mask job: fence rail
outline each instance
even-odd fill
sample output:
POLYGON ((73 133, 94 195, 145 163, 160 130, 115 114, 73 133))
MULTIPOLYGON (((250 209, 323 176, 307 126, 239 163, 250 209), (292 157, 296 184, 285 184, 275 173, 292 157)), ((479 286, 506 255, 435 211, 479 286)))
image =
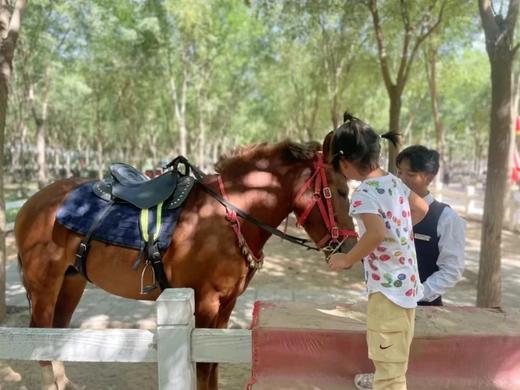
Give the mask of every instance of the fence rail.
POLYGON ((251 363, 252 351, 251 331, 246 329, 204 329, 195 328, 194 305, 194 291, 190 289, 165 289, 156 302, 157 318, 157 328, 155 332, 147 330, 129 329, 88 330, 74 329, 0 328, 0 360, 56 360, 68 362, 156 362, 158 366, 159 390, 174 390, 181 389, 194 390, 196 386, 196 362, 219 363, 251 363))
MULTIPOLYGON (((457 190, 452 188, 444 187, 432 190, 437 200, 447 203, 464 217, 482 221, 484 204, 484 190, 474 185, 467 185, 463 190, 457 190)), ((515 231, 520 231, 520 190, 516 189, 511 191, 505 199, 504 210, 504 216, 503 227, 515 231)))
MULTIPOLYGON (((2 332, 0 339, 0 360, 55 360, 73 362, 124 362, 128 363, 147 362, 157 362, 157 341, 154 332, 148 330, 130 329, 111 329, 101 330, 79 329, 0 328, 2 332)), ((221 363, 251 363, 251 331, 246 329, 216 329, 194 328, 191 337, 191 357, 194 362, 221 363)))

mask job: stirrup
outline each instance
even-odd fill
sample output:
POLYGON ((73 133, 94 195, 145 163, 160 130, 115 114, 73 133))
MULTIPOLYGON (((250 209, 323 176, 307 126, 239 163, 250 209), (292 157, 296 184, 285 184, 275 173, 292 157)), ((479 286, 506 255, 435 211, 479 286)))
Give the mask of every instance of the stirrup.
POLYGON ((153 267, 151 265, 150 261, 146 260, 141 276, 140 287, 140 295, 144 295, 149 293, 157 288, 157 285, 155 275, 155 271, 153 267), (146 270, 149 266, 151 267, 152 277, 152 284, 144 286, 144 279, 146 271, 146 270))

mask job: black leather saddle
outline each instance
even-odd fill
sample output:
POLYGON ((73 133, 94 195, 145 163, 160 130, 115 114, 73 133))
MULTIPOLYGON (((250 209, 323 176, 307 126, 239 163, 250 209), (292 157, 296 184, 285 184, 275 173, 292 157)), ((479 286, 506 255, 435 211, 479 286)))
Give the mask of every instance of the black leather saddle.
POLYGON ((140 209, 147 209, 157 205, 162 202, 165 203, 165 207, 172 209, 180 206, 186 199, 195 181, 193 177, 182 174, 175 169, 169 170, 156 178, 150 179, 135 168, 125 163, 116 163, 110 166, 110 175, 109 179, 95 183, 93 187, 95 194, 104 199, 129 203, 140 209))

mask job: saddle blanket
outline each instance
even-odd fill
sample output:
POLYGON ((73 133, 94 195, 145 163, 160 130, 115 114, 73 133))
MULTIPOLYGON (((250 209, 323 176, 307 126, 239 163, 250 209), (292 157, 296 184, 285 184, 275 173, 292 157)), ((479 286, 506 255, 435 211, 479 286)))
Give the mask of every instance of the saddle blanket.
MULTIPOLYGON (((135 249, 141 249, 144 245, 141 234, 139 223, 141 210, 133 205, 124 202, 120 203, 112 203, 111 209, 92 234, 92 239, 104 242, 111 245, 115 245, 135 249)), ((88 182, 81 185, 69 194, 57 213, 57 222, 69 229, 81 235, 86 235, 97 218, 110 203, 96 196, 92 189, 95 182, 88 182)), ((170 209, 163 207, 162 214, 162 220, 158 242, 158 247, 161 252, 167 249, 170 244, 173 232, 182 208, 170 209)), ((154 207, 153 212, 149 211, 149 226, 155 226, 156 211, 154 207)))

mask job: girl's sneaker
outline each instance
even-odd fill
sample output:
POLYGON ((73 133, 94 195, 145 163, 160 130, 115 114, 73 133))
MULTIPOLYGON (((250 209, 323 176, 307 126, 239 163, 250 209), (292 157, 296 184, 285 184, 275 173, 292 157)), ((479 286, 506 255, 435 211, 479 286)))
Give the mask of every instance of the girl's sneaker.
POLYGON ((362 390, 372 390, 373 388, 373 384, 374 374, 372 373, 365 373, 363 374, 356 374, 354 380, 355 385, 357 389, 362 390))

